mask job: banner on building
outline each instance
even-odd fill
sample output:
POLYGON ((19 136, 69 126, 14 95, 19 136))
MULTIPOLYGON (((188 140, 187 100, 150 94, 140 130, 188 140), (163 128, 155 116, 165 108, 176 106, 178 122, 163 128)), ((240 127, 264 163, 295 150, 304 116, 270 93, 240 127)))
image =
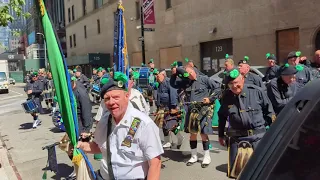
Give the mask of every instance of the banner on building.
POLYGON ((155 19, 154 2, 154 0, 143 0, 143 10, 144 24, 156 24, 155 19))

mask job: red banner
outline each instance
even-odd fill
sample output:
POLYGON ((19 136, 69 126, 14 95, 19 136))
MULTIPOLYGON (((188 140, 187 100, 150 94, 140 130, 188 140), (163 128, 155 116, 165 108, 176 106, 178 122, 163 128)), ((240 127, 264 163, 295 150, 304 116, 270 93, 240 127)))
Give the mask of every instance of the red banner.
POLYGON ((144 24, 156 24, 155 19, 154 2, 154 0, 143 0, 143 10, 144 24))

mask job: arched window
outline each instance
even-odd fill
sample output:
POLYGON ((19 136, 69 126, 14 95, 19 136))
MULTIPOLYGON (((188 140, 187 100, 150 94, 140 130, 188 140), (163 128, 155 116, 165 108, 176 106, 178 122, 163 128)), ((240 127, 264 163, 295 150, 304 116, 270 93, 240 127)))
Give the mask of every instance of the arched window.
POLYGON ((319 50, 320 48, 320 29, 317 33, 315 40, 315 46, 316 50, 319 50))

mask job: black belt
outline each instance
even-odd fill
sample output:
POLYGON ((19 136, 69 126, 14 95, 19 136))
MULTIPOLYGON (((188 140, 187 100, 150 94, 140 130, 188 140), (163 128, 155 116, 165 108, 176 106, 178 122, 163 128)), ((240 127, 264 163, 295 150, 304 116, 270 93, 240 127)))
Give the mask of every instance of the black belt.
POLYGON ((266 129, 264 128, 259 128, 261 129, 241 130, 234 130, 232 129, 226 132, 227 136, 232 137, 239 137, 244 136, 242 137, 248 136, 252 136, 258 134, 265 133, 266 131, 266 129))

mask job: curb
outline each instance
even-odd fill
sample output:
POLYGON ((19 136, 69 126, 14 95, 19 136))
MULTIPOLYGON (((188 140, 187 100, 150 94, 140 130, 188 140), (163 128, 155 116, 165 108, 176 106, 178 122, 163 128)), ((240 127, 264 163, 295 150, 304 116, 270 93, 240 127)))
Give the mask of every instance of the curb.
MULTIPOLYGON (((9 172, 9 174, 13 174, 15 175, 17 180, 22 180, 22 178, 19 172, 12 159, 12 157, 10 153, 7 149, 5 142, 1 134, 0 133, 0 138, 2 145, 0 145, 0 161, 2 166, 0 169, 1 172, 1 169, 5 172, 2 173, 8 174, 7 173, 7 171, 14 171, 13 172, 9 172), (8 170, 6 171, 5 169, 7 169, 8 170), (4 154, 6 155, 1 155, 4 154)), ((12 179, 11 177, 10 179, 12 179)))

